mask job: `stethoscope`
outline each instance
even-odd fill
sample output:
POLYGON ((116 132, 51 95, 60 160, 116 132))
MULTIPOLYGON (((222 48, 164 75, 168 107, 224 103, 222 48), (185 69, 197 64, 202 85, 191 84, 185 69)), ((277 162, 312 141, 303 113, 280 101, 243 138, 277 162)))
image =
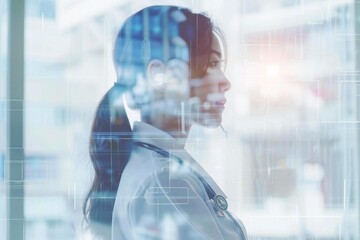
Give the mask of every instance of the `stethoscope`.
MULTIPOLYGON (((239 232, 243 239, 247 239, 244 233, 243 229, 235 218, 227 211, 228 207, 228 205, 227 201, 225 197, 216 193, 202 176, 198 173, 195 170, 191 169, 192 171, 201 182, 203 185, 210 200, 213 204, 218 216, 220 217, 224 217, 225 213, 230 217, 237 227, 238 232, 239 232)), ((175 160, 181 165, 182 165, 184 161, 180 158, 176 156, 172 155, 167 151, 160 148, 154 145, 148 143, 137 141, 133 141, 134 145, 153 151, 162 156, 166 158, 175 160)))

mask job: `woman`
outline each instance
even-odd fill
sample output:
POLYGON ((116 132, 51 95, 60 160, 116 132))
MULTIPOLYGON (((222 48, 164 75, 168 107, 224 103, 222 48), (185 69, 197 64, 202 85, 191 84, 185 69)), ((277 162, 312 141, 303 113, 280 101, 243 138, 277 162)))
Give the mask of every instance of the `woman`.
POLYGON ((192 124, 198 124, 208 127, 220 127, 225 103, 225 93, 231 86, 222 69, 225 46, 223 35, 204 14, 196 14, 187 9, 170 6, 152 6, 138 12, 127 19, 116 37, 113 59, 117 75, 117 81, 100 102, 93 124, 90 142, 90 153, 95 172, 94 182, 84 204, 84 214, 94 232, 103 238, 122 239, 246 239, 245 228, 228 212, 225 195, 222 191, 200 165, 183 149, 192 124), (124 106, 139 110, 142 121, 135 122, 132 130, 124 106))

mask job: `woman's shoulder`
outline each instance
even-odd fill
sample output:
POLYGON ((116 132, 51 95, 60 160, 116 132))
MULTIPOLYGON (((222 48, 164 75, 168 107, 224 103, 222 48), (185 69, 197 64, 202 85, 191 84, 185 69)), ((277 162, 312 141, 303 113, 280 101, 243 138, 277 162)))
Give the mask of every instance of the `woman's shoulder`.
POLYGON ((153 175, 159 168, 157 161, 152 154, 148 151, 144 151, 138 148, 134 148, 123 172, 120 181, 118 189, 118 195, 120 194, 123 196, 129 196, 134 195, 136 191, 139 187, 143 186, 145 181, 148 181, 149 176, 153 175))
POLYGON ((141 195, 145 195, 152 191, 156 191, 156 188, 166 189, 170 189, 178 191, 188 191, 191 187, 191 191, 195 192, 205 200, 206 192, 201 182, 191 170, 191 166, 174 157, 169 156, 165 157, 160 155, 155 152, 140 148, 135 148, 123 173, 120 183, 119 190, 121 189, 125 192, 128 191, 132 192, 132 197, 137 197, 141 195))

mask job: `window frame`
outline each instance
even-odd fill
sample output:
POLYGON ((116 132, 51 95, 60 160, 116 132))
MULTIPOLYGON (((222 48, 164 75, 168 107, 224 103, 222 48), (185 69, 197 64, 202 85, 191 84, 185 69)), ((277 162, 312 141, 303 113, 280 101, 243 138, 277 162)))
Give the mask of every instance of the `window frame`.
POLYGON ((14 1, 8 0, 8 54, 7 77, 7 90, 6 94, 7 98, 7 134, 5 164, 6 166, 5 179, 7 199, 6 203, 7 211, 7 239, 24 240, 24 149, 24 125, 23 121, 24 91, 24 44, 25 22, 25 0, 18 0, 14 1))

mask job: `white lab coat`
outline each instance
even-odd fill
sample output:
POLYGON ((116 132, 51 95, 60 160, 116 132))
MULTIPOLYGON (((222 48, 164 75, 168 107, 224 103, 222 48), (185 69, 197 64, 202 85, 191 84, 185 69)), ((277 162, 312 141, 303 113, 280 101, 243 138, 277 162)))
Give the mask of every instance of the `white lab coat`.
POLYGON ((133 140, 152 144, 183 160, 181 165, 177 161, 164 157, 154 151, 138 146, 134 148, 128 163, 123 172, 119 186, 114 207, 112 225, 112 240, 126 239, 131 240, 154 239, 168 240, 189 239, 211 239, 222 240, 246 239, 246 233, 242 223, 234 219, 227 211, 219 212, 214 208, 214 204, 209 198, 201 181, 190 169, 194 170, 203 177, 216 193, 226 197, 224 193, 200 165, 178 144, 176 139, 149 124, 135 121, 133 131, 133 140))

